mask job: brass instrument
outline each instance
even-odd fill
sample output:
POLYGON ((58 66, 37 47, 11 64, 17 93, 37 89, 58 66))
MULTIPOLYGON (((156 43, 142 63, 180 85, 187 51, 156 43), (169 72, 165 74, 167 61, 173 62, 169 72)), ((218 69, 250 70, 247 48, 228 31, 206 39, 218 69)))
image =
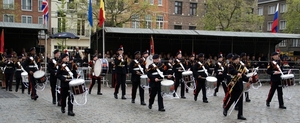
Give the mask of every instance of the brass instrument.
MULTIPOLYGON (((122 60, 121 61, 118 66, 124 67, 125 65, 124 64, 125 60, 124 60, 122 55, 121 54, 118 56, 118 60, 122 60)), ((127 60, 126 59, 126 61, 127 61, 127 60)))
POLYGON ((228 86, 232 85, 231 86, 231 87, 229 91, 229 95, 231 93, 234 87, 238 81, 246 71, 245 67, 244 66, 242 70, 241 67, 242 69, 242 65, 240 65, 238 69, 239 73, 240 71, 242 75, 240 76, 235 75, 231 80, 228 86))

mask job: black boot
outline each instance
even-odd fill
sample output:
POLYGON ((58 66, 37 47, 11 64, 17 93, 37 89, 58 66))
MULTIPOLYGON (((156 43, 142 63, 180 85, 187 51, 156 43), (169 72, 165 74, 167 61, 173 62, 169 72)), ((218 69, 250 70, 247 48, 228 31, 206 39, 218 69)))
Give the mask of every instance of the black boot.
POLYGON ((61 107, 61 112, 64 113, 65 113, 65 108, 61 107))
POLYGON ((73 111, 68 111, 68 115, 71 116, 75 116, 75 112, 74 114, 73 111))

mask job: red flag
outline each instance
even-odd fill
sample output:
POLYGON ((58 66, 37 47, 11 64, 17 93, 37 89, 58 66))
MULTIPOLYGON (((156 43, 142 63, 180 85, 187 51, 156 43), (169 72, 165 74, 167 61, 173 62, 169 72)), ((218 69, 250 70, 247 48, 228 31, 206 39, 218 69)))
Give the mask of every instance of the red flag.
POLYGON ((1 36, 0 41, 1 39, 0 44, 0 53, 2 53, 3 55, 4 51, 4 29, 2 29, 1 36))
POLYGON ((153 36, 151 34, 150 47, 150 54, 154 55, 155 51, 154 53, 154 43, 153 36))
POLYGON ((99 21, 98 25, 100 28, 103 24, 105 20, 105 10, 104 6, 105 8, 104 1, 105 0, 100 0, 100 6, 99 17, 99 21))

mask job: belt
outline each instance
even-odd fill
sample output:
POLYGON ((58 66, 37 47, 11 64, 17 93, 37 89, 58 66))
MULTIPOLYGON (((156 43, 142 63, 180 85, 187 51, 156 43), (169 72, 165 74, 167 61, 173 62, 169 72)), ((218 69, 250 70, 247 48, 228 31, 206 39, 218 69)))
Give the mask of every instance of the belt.
POLYGON ((170 70, 172 71, 172 69, 167 69, 170 70))
POLYGON ((136 71, 141 69, 137 68, 134 68, 133 70, 137 70, 136 71))
POLYGON ((71 78, 71 76, 67 75, 63 75, 63 77, 67 78, 71 78))
POLYGON ((222 72, 223 70, 222 69, 218 69, 218 72, 222 72))
POLYGON ((196 72, 205 72, 205 70, 199 70, 196 72))
POLYGON ((6 66, 6 68, 11 69, 9 68, 13 68, 10 66, 6 66))
POLYGON ((154 72, 154 73, 151 74, 153 75, 158 75, 158 72, 154 72))
POLYGON ((22 71, 22 69, 16 69, 16 71, 22 71))
POLYGON ((31 68, 35 68, 35 66, 34 65, 30 65, 27 67, 31 68))
POLYGON ((177 67, 176 69, 183 69, 181 67, 177 67))

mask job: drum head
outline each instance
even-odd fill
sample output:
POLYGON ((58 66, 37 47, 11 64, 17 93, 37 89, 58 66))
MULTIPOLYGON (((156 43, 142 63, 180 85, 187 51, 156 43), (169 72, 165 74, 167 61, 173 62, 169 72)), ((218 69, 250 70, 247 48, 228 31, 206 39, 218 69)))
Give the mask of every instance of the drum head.
POLYGON ((102 61, 103 60, 100 59, 96 60, 96 61, 94 65, 94 72, 95 76, 98 76, 96 77, 100 76, 100 75, 102 71, 102 61))
POLYGON ((211 82, 217 82, 217 78, 216 77, 208 76, 210 77, 206 77, 206 81, 211 82))
POLYGON ((194 73, 191 71, 184 71, 186 72, 182 72, 183 77, 184 76, 188 75, 192 75, 194 73))
POLYGON ((256 72, 252 72, 245 75, 248 77, 251 77, 257 74, 256 72))
POLYGON ((69 82, 69 86, 75 86, 79 85, 84 84, 85 80, 84 82, 84 79, 75 79, 69 82))
POLYGON ((281 75, 281 78, 284 79, 289 79, 294 78, 294 74, 284 74, 286 75, 281 75))
POLYGON ((35 72, 34 72, 33 76, 35 77, 33 78, 40 78, 44 76, 45 76, 45 72, 40 70, 35 72))
POLYGON ((147 75, 142 75, 139 77, 143 79, 148 78, 147 75))
POLYGON ((170 80, 163 80, 161 83, 162 86, 170 86, 174 84, 174 81, 170 80))
POLYGON ((29 74, 27 72, 23 72, 22 71, 21 76, 27 76, 29 74))

